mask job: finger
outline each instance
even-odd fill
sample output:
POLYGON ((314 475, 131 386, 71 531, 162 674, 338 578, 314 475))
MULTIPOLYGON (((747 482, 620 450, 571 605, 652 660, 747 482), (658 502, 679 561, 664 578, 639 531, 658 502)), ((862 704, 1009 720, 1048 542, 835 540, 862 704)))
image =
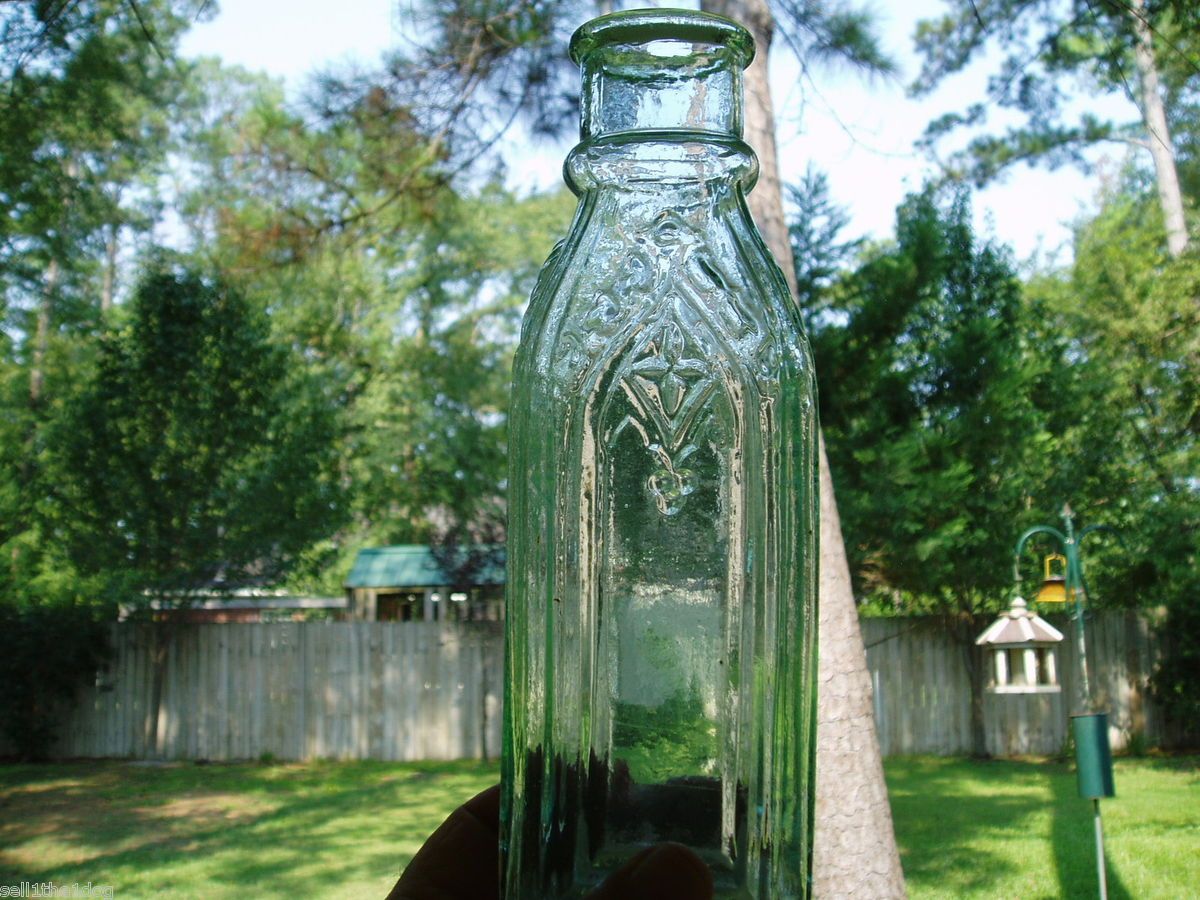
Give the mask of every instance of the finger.
POLYGON ((585 900, 712 900, 714 887, 711 872, 706 864, 693 852, 682 845, 674 843, 663 843, 642 851, 633 857, 598 888, 585 900))
POLYGON ((430 837, 413 858, 388 896, 387 900, 489 900, 499 897, 498 843, 500 790, 498 785, 482 792, 454 811, 430 837))

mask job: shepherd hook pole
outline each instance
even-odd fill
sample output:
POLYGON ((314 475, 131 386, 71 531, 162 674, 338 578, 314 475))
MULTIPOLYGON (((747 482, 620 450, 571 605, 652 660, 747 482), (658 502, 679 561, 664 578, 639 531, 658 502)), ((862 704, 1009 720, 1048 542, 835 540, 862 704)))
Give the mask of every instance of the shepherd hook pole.
POLYGON ((1100 810, 1100 799, 1093 798, 1094 810, 1094 824, 1096 847, 1097 868, 1100 900, 1107 900, 1106 868, 1105 861, 1103 829, 1100 810))

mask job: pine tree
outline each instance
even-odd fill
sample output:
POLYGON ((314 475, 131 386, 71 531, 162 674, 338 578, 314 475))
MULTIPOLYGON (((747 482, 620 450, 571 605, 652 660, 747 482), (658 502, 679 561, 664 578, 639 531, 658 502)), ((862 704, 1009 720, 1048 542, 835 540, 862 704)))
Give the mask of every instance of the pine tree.
POLYGON ((997 75, 989 80, 987 103, 974 103, 968 110, 943 117, 930 125, 923 141, 930 148, 952 130, 982 126, 991 107, 1016 110, 1027 120, 1001 134, 980 134, 946 161, 947 175, 983 184, 997 177, 1005 168, 1019 162, 1047 164, 1083 163, 1085 149, 1100 142, 1115 141, 1142 147, 1151 154, 1170 253, 1178 257, 1188 244, 1188 229, 1163 81, 1164 71, 1174 93, 1194 92, 1198 75, 1196 34, 1200 32, 1200 7, 1186 0, 1169 0, 1151 5, 1144 0, 996 0, 988 3, 954 0, 948 14, 919 24, 916 43, 926 60, 912 90, 924 95, 993 47, 1004 54, 997 75), (1137 124, 1112 122, 1086 111, 1074 122, 1064 122, 1072 81, 1086 92, 1123 93, 1138 109, 1137 124))

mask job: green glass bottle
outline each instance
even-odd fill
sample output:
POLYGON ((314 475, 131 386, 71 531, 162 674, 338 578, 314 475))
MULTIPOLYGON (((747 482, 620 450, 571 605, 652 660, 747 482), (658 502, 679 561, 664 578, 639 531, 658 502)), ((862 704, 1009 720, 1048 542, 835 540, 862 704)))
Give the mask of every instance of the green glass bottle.
POLYGON ((501 844, 503 895, 510 900, 581 897, 636 852, 661 840, 685 843, 712 867, 718 898, 808 897, 814 781, 817 488, 815 474, 816 405, 812 360, 796 306, 748 211, 744 197, 757 175, 757 159, 742 139, 742 72, 753 56, 753 39, 741 26, 718 16, 673 10, 645 10, 601 17, 579 28, 570 45, 583 74, 581 141, 567 158, 565 179, 581 200, 570 231, 545 264, 527 311, 515 368, 510 445, 509 554, 501 844))

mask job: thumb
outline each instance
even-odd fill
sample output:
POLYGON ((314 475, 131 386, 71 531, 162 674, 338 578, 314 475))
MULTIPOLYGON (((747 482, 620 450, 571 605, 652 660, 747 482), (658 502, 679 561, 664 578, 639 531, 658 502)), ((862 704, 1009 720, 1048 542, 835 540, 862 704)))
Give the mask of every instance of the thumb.
POLYGON ((587 896, 586 900, 713 900, 713 878, 708 866, 694 853, 683 845, 675 843, 663 843, 643 850, 628 861, 596 890, 587 896))

